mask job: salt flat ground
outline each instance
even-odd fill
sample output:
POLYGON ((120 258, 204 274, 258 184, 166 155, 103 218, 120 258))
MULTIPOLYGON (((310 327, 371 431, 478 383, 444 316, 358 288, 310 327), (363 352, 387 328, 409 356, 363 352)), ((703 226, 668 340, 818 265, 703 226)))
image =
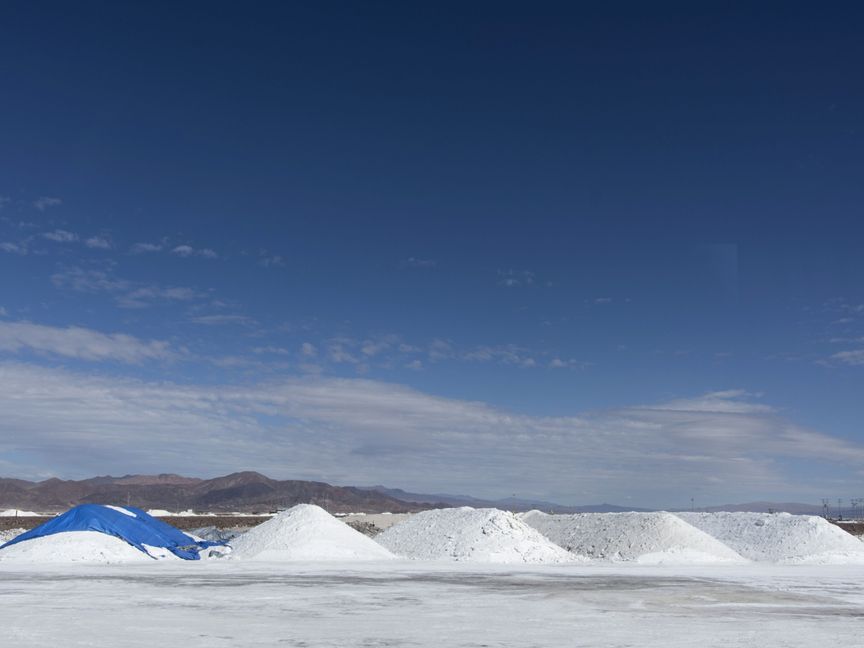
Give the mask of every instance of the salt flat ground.
POLYGON ((167 646, 200 647, 242 646, 425 647, 676 646, 777 647, 861 645, 864 632, 864 566, 714 566, 710 567, 566 566, 524 568, 488 565, 398 563, 293 565, 210 561, 193 563, 0 567, 0 645, 11 648, 58 646, 138 647, 167 646))

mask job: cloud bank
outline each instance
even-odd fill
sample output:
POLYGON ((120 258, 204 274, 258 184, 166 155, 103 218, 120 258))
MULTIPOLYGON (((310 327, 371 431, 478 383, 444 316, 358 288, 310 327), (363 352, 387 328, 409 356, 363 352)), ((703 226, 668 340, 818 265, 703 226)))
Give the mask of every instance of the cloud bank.
POLYGON ((710 393, 697 399, 565 417, 519 415, 484 403, 433 396, 404 386, 371 380, 299 377, 248 385, 187 385, 94 375, 21 363, 0 363, 0 461, 14 461, 36 475, 50 470, 65 476, 131 472, 173 471, 201 476, 251 467, 278 477, 321 479, 337 483, 385 483, 414 489, 464 492, 491 497, 512 495, 551 498, 570 503, 610 500, 655 506, 685 505, 693 495, 702 501, 758 493, 816 498, 815 492, 791 480, 795 461, 835 464, 835 476, 864 468, 864 447, 796 426, 740 391, 710 393))

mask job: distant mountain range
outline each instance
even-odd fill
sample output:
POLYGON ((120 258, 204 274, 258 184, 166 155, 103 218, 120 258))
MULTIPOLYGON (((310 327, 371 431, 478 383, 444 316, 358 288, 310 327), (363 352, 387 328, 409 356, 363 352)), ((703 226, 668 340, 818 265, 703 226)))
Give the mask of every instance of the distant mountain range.
POLYGON ((320 482, 293 480, 274 480, 255 472, 241 472, 211 479, 199 479, 170 474, 151 475, 130 475, 118 478, 106 476, 76 481, 55 478, 37 482, 0 478, 0 509, 13 508, 43 512, 61 511, 81 503, 108 503, 180 511, 189 509, 214 512, 264 512, 292 506, 299 503, 314 503, 332 512, 407 512, 432 506, 406 502, 377 492, 357 488, 334 486, 320 482))
POLYGON ((635 511, 647 511, 648 509, 625 507, 609 504, 603 504, 576 506, 568 506, 540 500, 529 500, 510 497, 496 500, 486 500, 463 495, 437 494, 420 494, 378 485, 370 487, 361 487, 365 490, 377 492, 401 501, 412 503, 432 502, 449 506, 470 506, 476 508, 497 508, 514 511, 526 511, 535 509, 550 513, 614 512, 635 511))
MULTIPOLYGON (((55 478, 37 482, 11 478, 0 478, 0 509, 13 508, 43 512, 61 511, 81 503, 107 503, 179 511, 191 509, 201 512, 266 512, 289 507, 299 503, 314 503, 332 512, 408 512, 431 508, 454 506, 491 507, 517 511, 536 509, 552 513, 648 511, 644 509, 606 504, 567 506, 545 501, 512 498, 486 500, 464 495, 414 493, 383 486, 361 487, 342 487, 320 482, 297 480, 274 480, 256 472, 240 472, 211 479, 190 478, 174 474, 110 476, 103 476, 82 480, 63 480, 55 478)), ((821 506, 797 503, 752 502, 697 509, 705 511, 783 511, 792 513, 819 514, 823 513, 821 506)))

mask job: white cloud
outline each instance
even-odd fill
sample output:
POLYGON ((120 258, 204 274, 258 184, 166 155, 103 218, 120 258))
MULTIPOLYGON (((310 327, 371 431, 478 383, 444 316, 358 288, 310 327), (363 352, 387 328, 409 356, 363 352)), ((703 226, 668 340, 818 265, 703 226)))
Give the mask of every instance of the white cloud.
POLYGON ((147 308, 160 301, 192 301, 206 296, 188 287, 164 286, 153 284, 140 284, 116 277, 108 271, 70 267, 51 275, 51 282, 57 287, 88 293, 110 293, 121 308, 147 308))
POLYGON ((410 257, 405 260, 405 265, 416 268, 432 268, 437 266, 437 261, 432 259, 425 259, 414 257, 410 257))
POLYGON ((842 351, 834 354, 829 358, 838 363, 854 366, 859 366, 864 365, 864 349, 856 349, 854 350, 850 350, 842 351))
POLYGON ((285 265, 284 259, 281 255, 271 254, 264 250, 259 251, 259 259, 258 263, 263 267, 281 267, 285 265))
POLYGON ((133 245, 129 252, 135 254, 150 253, 162 251, 165 245, 161 244, 157 244, 144 242, 140 242, 133 245))
POLYGON ((257 322, 252 318, 244 315, 234 314, 213 314, 193 317, 188 321, 196 324, 207 325, 253 325, 257 322))
POLYGON ((527 350, 515 345, 505 345, 503 346, 481 346, 466 352, 462 354, 462 359, 473 362, 492 362, 505 365, 513 365, 527 368, 537 366, 537 360, 529 354, 527 350))
POLYGON ((110 241, 106 237, 98 236, 94 236, 85 240, 85 244, 88 248, 95 249, 111 249, 112 246, 110 241))
POLYGON ((79 238, 77 234, 61 229, 56 229, 51 232, 47 232, 43 234, 43 238, 60 243, 77 242, 79 238))
POLYGON ((0 210, 2 210, 5 206, 11 202, 11 198, 7 196, 0 196, 0 210))
POLYGON ((316 346, 308 342, 303 342, 301 346, 301 354, 305 357, 309 358, 317 356, 318 352, 316 346))
POLYGON ((136 364, 150 360, 166 360, 174 357, 167 342, 157 341, 144 341, 132 336, 118 333, 108 334, 85 328, 73 326, 61 328, 21 321, 19 322, 0 322, 0 351, 15 353, 25 350, 83 360, 93 361, 108 360, 136 364))
POLYGON ((192 385, 101 377, 23 364, 0 364, 0 461, 23 451, 41 457, 42 467, 87 473, 161 471, 211 474, 249 465, 278 477, 322 478, 339 483, 388 483, 424 490, 450 489, 485 496, 532 492, 550 498, 596 502, 640 493, 638 504, 675 505, 696 492, 701 500, 774 495, 798 497, 817 492, 845 470, 853 474, 864 467, 864 446, 801 428, 770 411, 754 411, 754 404, 736 392, 721 392, 657 407, 590 412, 568 417, 527 416, 482 403, 433 396, 399 385, 367 380, 326 379, 312 376, 241 386, 192 385), (810 483, 803 481, 794 463, 803 459, 811 464, 810 483), (828 473, 826 480, 811 476, 821 469, 828 473))
POLYGON ((8 316, 8 312, 5 307, 0 306, 0 317, 6 317, 8 316))
POLYGON ((22 244, 17 244, 9 242, 0 242, 0 251, 12 254, 26 255, 28 251, 26 246, 22 244))
POLYGON ((213 259, 219 257, 214 250, 207 248, 196 249, 188 245, 180 245, 173 248, 171 252, 176 255, 186 258, 194 256, 213 259))
POLYGON ((58 198, 54 197, 43 196, 38 198, 33 202, 33 206, 40 211, 44 211, 49 208, 58 206, 62 204, 62 200, 58 198))
POLYGON ((282 347, 270 346, 266 346, 264 347, 256 347, 252 349, 253 353, 261 355, 275 355, 286 356, 293 355, 291 351, 282 347))
POLYGON ((511 269, 507 270, 498 270, 498 284, 507 287, 519 287, 531 285, 535 282, 535 273, 530 271, 517 271, 511 269))
POLYGON ((568 359, 563 359, 556 356, 549 361, 547 367, 554 369, 564 368, 575 369, 584 369, 590 366, 590 363, 589 363, 572 358, 568 359))

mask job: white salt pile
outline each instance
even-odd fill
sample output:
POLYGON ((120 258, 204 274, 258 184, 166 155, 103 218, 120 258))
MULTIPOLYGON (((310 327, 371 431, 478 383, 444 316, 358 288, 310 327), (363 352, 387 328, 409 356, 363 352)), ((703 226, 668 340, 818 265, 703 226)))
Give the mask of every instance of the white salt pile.
POLYGON ((537 510, 520 515, 523 520, 548 538, 571 552, 602 560, 619 561, 633 561, 644 564, 702 564, 747 562, 738 553, 715 538, 694 527, 672 514, 664 512, 648 513, 592 513, 565 515, 547 515, 537 510))
POLYGON ((342 560, 370 560, 393 559, 393 555, 379 544, 335 518, 318 506, 306 504, 300 504, 251 529, 231 542, 233 558, 262 561, 289 561, 302 560, 319 561, 342 560))
MULTIPOLYGON (((15 563, 68 563, 77 562, 100 563, 122 563, 152 561, 151 557, 119 538, 99 532, 91 531, 71 531, 32 539, 0 549, 0 562, 15 563)), ((163 550, 157 549, 160 557, 168 557, 161 555, 163 550)))
POLYGON ((374 539, 397 555, 419 560, 449 560, 500 563, 551 563, 584 562, 584 557, 576 556, 556 545, 511 513, 493 509, 477 509, 462 507, 421 512, 391 527, 374 539))
POLYGON ((799 515, 737 512, 715 513, 678 513, 679 517, 736 550, 741 555, 751 560, 790 563, 813 563, 820 564, 843 563, 864 563, 864 544, 850 534, 820 517, 799 515))

